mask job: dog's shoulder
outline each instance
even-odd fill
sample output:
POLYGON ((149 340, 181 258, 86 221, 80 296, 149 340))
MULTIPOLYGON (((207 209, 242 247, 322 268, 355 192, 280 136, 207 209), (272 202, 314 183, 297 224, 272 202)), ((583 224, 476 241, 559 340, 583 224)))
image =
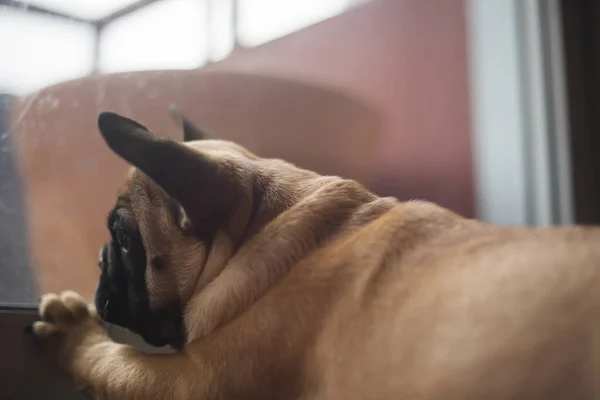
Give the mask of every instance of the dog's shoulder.
POLYGON ((414 201, 400 202, 393 198, 376 198, 357 207, 353 213, 339 233, 342 240, 337 244, 336 251, 369 254, 373 256, 380 254, 396 253, 411 250, 443 238, 451 238, 455 236, 473 235, 479 229, 486 226, 480 222, 465 218, 441 206, 425 201, 414 201))

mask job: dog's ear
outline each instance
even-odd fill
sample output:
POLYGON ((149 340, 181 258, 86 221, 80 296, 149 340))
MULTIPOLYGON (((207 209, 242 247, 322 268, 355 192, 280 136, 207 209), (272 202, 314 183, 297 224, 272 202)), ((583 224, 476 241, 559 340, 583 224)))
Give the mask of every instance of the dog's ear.
POLYGON ((188 220, 194 225, 220 224, 229 214, 235 203, 239 184, 233 178, 232 172, 227 167, 192 149, 181 143, 169 139, 157 138, 146 128, 138 122, 111 112, 102 112, 98 118, 98 127, 105 141, 114 152, 144 173, 156 183, 182 207, 188 220))
POLYGON ((184 142, 199 140, 213 139, 213 135, 212 135, 196 126, 196 125, 173 105, 168 108, 171 115, 175 122, 181 125, 184 135, 184 142))

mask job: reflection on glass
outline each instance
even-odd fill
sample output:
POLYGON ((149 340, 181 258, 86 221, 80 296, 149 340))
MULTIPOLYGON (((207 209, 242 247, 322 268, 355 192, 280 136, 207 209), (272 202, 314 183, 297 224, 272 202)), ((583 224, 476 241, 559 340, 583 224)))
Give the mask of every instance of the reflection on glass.
POLYGON ((23 303, 29 303, 37 300, 37 289, 34 278, 31 273, 31 259, 29 255, 28 239, 26 230, 25 211, 25 200, 17 161, 15 156, 13 139, 8 133, 9 127, 11 123, 8 112, 14 97, 6 94, 0 94, 0 302, 23 303))

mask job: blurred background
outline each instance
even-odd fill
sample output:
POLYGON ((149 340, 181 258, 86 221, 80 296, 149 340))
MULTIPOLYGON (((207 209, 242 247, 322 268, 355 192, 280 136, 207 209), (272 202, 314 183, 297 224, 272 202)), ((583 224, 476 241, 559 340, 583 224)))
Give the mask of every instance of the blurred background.
POLYGON ((107 149, 96 130, 96 117, 100 110, 112 110, 139 120, 159 135, 180 138, 180 129, 170 118, 167 109, 173 103, 201 127, 222 138, 235 140, 262 156, 283 158, 318 172, 357 179, 379 195, 431 200, 464 215, 506 225, 545 225, 600 222, 600 165, 596 155, 600 147, 598 103, 600 99, 600 3, 594 0, 36 0, 0 0, 0 303, 32 303, 40 292, 75 289, 92 298, 99 270, 96 265, 99 246, 109 237, 104 224, 127 166, 107 149))

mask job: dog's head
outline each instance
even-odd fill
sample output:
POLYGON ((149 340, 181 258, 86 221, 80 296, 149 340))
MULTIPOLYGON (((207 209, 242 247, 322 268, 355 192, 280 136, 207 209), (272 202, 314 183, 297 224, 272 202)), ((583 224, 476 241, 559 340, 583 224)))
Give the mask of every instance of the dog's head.
POLYGON ((143 337, 148 343, 158 346, 169 344, 179 347, 185 342, 185 329, 182 314, 191 296, 216 276, 239 246, 263 225, 285 209, 293 200, 295 183, 316 175, 279 160, 261 159, 235 143, 205 138, 204 134, 183 117, 184 143, 156 137, 139 123, 113 113, 101 113, 98 122, 99 130, 110 148, 133 166, 108 217, 108 228, 112 239, 101 249, 99 264, 102 270, 95 300, 99 314, 104 320, 127 328, 143 337))

